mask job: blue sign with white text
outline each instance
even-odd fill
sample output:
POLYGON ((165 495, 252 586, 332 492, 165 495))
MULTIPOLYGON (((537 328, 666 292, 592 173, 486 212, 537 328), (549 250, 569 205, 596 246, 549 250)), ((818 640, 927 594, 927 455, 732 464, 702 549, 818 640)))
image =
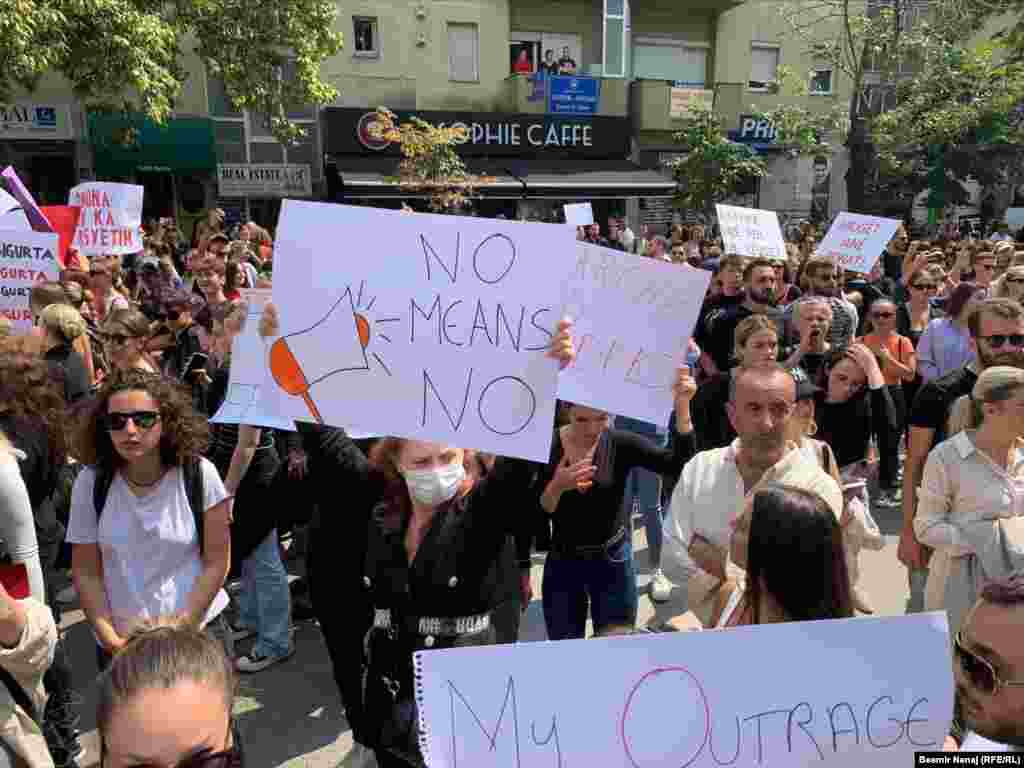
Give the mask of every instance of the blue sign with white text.
POLYGON ((549 82, 548 112, 555 114, 592 115, 597 114, 600 98, 600 78, 572 75, 574 76, 550 76, 549 82))

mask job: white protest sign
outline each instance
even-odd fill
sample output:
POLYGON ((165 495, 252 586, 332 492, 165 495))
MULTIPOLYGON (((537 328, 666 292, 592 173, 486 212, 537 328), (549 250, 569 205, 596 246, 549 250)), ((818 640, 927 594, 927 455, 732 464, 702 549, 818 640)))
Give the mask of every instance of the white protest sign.
POLYGON ((140 231, 144 190, 143 186, 106 182, 86 182, 71 189, 69 196, 69 205, 81 206, 81 214, 72 245, 85 255, 136 253, 143 250, 142 237, 140 231))
POLYGON ((0 188, 0 229, 7 229, 30 230, 31 225, 18 200, 4 190, 0 188))
POLYGON ((785 245, 776 213, 771 211, 724 205, 716 205, 720 230, 727 253, 735 253, 746 256, 784 259, 786 255, 785 245))
POLYGON ((276 387, 270 378, 267 363, 268 348, 258 330, 259 322, 265 306, 271 299, 271 289, 240 289, 241 300, 247 309, 242 331, 233 340, 227 392, 224 401, 210 422, 225 424, 241 424, 295 431, 294 421, 279 415, 275 412, 275 402, 261 395, 265 392, 272 392, 276 387))
POLYGON ((563 206, 566 223, 575 226, 588 226, 594 223, 592 207, 591 203, 586 203, 566 204, 563 206))
POLYGON ((665 424, 672 409, 672 387, 678 366, 685 363, 687 346, 711 277, 709 271, 673 264, 580 242, 576 243, 576 268, 563 287, 562 315, 573 318, 578 359, 560 374, 558 393, 561 399, 657 424, 665 424))
POLYGON ((773 624, 712 631, 423 651, 414 655, 422 750, 429 768, 499 768, 537 766, 586 766, 590 768, 716 768, 720 767, 827 768, 904 768, 913 764, 914 750, 940 750, 951 721, 954 688, 946 614, 936 612, 908 616, 773 624))
POLYGON ((282 337, 272 344, 269 360, 274 379, 286 394, 283 415, 369 432, 435 441, 541 461, 547 461, 553 425, 558 364, 545 355, 559 319, 560 286, 572 269, 576 235, 566 226, 427 214, 410 215, 388 210, 286 200, 281 208, 274 257, 289 268, 276 271, 272 294, 280 315, 282 337))
POLYGON ((864 273, 870 272, 875 263, 894 235, 901 222, 896 220, 847 212, 843 212, 838 215, 825 236, 816 248, 816 255, 831 258, 841 269, 864 273))
POLYGON ((56 233, 13 229, 0 229, 0 315, 10 321, 16 331, 26 331, 32 327, 33 321, 30 305, 30 295, 32 287, 39 282, 59 279, 60 267, 57 257, 59 237, 56 233))

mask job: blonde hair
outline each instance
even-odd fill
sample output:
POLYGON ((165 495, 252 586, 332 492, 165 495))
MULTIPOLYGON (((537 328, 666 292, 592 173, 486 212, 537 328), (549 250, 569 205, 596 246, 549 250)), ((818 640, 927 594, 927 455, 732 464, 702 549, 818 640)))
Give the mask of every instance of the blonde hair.
POLYGON ((742 350, 753 335, 762 331, 770 331, 778 338, 778 328, 774 321, 762 314, 755 314, 744 319, 739 323, 734 331, 734 357, 738 359, 742 350))
POLYGON ((1008 268, 1006 272, 993 282, 991 294, 992 298, 1012 298, 1008 292, 1008 288, 1005 281, 1007 277, 1011 276, 1020 278, 1024 278, 1024 265, 1015 265, 1008 268))
POLYGON ((42 326, 67 343, 72 342, 87 331, 86 323, 78 311, 68 304, 51 304, 42 311, 40 318, 42 326))
POLYGON ((971 395, 959 397, 954 403, 947 422, 947 434, 951 436, 966 429, 976 429, 982 425, 984 418, 983 404, 1002 402, 1013 396, 1018 389, 1024 387, 1024 370, 1011 366, 993 366, 982 372, 974 386, 971 395))
MULTIPOLYGON (((799 299, 793 304, 792 318, 792 322, 794 326, 799 322, 800 311, 802 307, 806 307, 815 304, 825 307, 831 312, 831 304, 827 297, 817 296, 807 296, 799 299)), ((832 319, 830 315, 829 322, 831 328, 832 319)))

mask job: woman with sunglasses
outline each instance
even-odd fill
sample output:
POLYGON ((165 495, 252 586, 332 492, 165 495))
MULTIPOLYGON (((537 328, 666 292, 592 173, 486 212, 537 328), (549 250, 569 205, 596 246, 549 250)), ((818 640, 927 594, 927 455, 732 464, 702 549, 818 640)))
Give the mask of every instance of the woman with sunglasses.
POLYGON ((932 320, 921 337, 917 347, 918 367, 924 382, 938 378, 973 361, 976 355, 968 328, 968 319, 979 301, 985 299, 985 292, 974 283, 962 282, 952 291, 947 304, 948 317, 932 320))
POLYGON ((129 309, 113 311, 101 328, 107 358, 113 372, 140 371, 153 374, 159 374, 159 368, 147 351, 151 333, 150 322, 140 311, 129 309))
MULTIPOLYGON (((976 381, 971 397, 964 405, 972 410, 974 428, 965 429, 939 445, 929 454, 920 485, 914 529, 918 542, 935 549, 928 565, 928 578, 925 593, 925 610, 947 610, 951 632, 955 632, 987 581, 1008 575, 1007 571, 1024 566, 1019 555, 1024 546, 1017 520, 1024 510, 1024 370, 1006 365, 987 368, 976 381)), ((957 402, 953 414, 963 406, 957 402)))
POLYGON ((96 720, 100 742, 100 768, 137 768, 141 766, 175 766, 179 768, 243 768, 245 761, 232 713, 236 690, 236 680, 230 661, 218 642, 193 628, 182 626, 159 626, 141 632, 129 641, 100 678, 96 720))
POLYGON ((879 298, 872 303, 869 316, 869 331, 862 341, 875 355, 881 369, 893 406, 894 428, 885 430, 877 434, 879 457, 879 484, 880 496, 876 501, 881 507, 895 507, 901 502, 898 497, 899 483, 899 444, 906 417, 906 403, 904 399, 903 384, 914 380, 917 372, 917 357, 911 341, 896 331, 897 306, 890 298, 879 298))
POLYGON ((200 629, 219 616, 229 601, 222 587, 230 565, 230 499, 214 465, 202 456, 210 437, 207 421, 192 408, 188 395, 170 380, 132 370, 116 374, 76 416, 71 435, 73 455, 86 466, 73 484, 68 540, 73 546, 72 572, 83 608, 99 644, 102 663, 121 649, 140 622, 175 615, 200 629), (185 482, 194 472, 202 495, 194 502, 203 509, 195 509, 185 482), (93 489, 98 479, 109 482, 105 499, 93 489))
MULTIPOLYGON (((945 313, 933 303, 941 288, 941 279, 936 269, 922 269, 913 274, 907 283, 909 290, 909 300, 897 304, 896 333, 909 339, 916 352, 921 337, 931 321, 943 317, 945 313)), ((912 403, 915 395, 923 382, 920 371, 916 369, 914 378, 903 383, 905 403, 912 403)))

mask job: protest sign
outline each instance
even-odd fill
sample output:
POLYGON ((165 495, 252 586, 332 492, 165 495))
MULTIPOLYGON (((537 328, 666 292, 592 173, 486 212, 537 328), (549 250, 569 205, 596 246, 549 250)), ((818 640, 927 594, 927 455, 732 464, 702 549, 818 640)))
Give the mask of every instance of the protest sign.
POLYGON ((269 369, 267 364, 268 348, 258 329, 260 318, 266 305, 271 300, 271 291, 267 289, 240 289, 239 293, 246 310, 242 331, 233 339, 228 387, 224 402, 209 422, 223 424, 241 424, 295 431, 294 420, 278 415, 275 411, 276 400, 262 396, 267 392, 273 392, 275 386, 269 375, 269 369))
POLYGON ((529 766, 586 766, 590 768, 694 767, 853 768, 903 768, 913 764, 914 751, 940 750, 950 725, 954 692, 947 621, 943 612, 907 616, 773 624, 712 631, 421 651, 414 656, 421 747, 429 768, 525 768, 529 766))
POLYGON ((8 166, 2 173, 2 177, 6 182, 11 193, 18 201, 33 230, 39 232, 52 232, 53 229, 48 221, 12 166, 8 166))
POLYGON ((816 248, 816 255, 831 258, 841 269, 864 273, 870 272, 875 263, 894 235, 900 224, 897 220, 846 212, 841 212, 836 218, 826 235, 816 248))
POLYGON ((566 223, 575 226, 588 226, 594 223, 592 205, 589 203, 566 204, 563 206, 566 223))
POLYGON ((55 231, 59 236, 59 245, 58 258, 61 266, 67 269, 74 269, 80 266, 76 264, 68 264, 68 249, 74 238, 81 211, 79 207, 63 205, 65 206, 45 206, 41 209, 55 231))
POLYGON ((567 226, 427 214, 408 215, 387 210, 286 200, 281 208, 274 257, 289 268, 274 273, 273 298, 279 310, 282 336, 271 346, 270 367, 278 386, 287 394, 284 415, 378 433, 436 441, 546 462, 553 424, 558 364, 545 355, 559 319, 560 286, 572 269, 576 239, 567 226))
POLYGON ((22 209, 21 204, 14 197, 7 193, 4 189, 0 188, 0 229, 8 229, 31 230, 31 225, 22 209))
POLYGON ((711 277, 711 272, 673 264, 580 242, 576 244, 576 268, 563 287, 562 315, 573 318, 578 359, 560 374, 558 392, 560 399, 661 425, 666 423, 672 408, 672 387, 678 366, 685 363, 688 342, 711 277))
POLYGON ((735 253, 746 256, 782 259, 786 257, 785 245, 776 213, 771 211, 724 205, 716 205, 720 230, 727 253, 735 253))
POLYGON ((136 253, 143 250, 142 237, 140 231, 144 190, 143 186, 105 182, 87 182, 72 188, 69 195, 69 205, 81 207, 81 211, 73 244, 83 255, 90 256, 101 254, 121 254, 136 253))
POLYGON ((32 327, 33 321, 30 305, 31 288, 38 282, 59 279, 60 266, 57 259, 58 237, 57 233, 42 233, 29 230, 0 229, 0 315, 10 321, 16 331, 26 331, 32 327))

